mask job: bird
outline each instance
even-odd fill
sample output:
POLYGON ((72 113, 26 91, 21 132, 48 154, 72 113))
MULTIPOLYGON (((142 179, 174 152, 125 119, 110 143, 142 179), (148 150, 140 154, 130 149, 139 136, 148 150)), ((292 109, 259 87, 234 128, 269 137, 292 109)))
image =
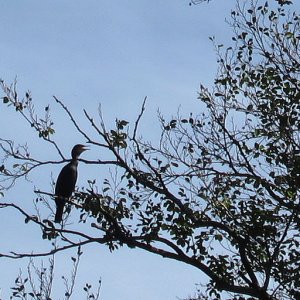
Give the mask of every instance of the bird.
POLYGON ((55 190, 55 195, 56 209, 55 220, 54 218, 55 223, 60 223, 62 220, 63 213, 66 202, 71 196, 74 190, 77 179, 78 174, 77 170, 78 164, 78 159, 81 153, 89 149, 86 146, 81 144, 78 144, 73 147, 71 154, 72 158, 70 162, 64 166, 58 176, 56 183, 55 190))

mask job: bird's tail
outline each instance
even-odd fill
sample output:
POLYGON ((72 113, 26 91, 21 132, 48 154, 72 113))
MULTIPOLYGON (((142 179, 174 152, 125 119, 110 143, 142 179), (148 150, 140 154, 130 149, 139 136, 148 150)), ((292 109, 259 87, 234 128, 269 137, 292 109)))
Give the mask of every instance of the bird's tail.
MULTIPOLYGON (((61 223, 63 214, 64 207, 64 203, 59 203, 61 204, 57 204, 56 212, 54 222, 57 223, 61 223)), ((63 202, 62 200, 61 202, 63 202)))

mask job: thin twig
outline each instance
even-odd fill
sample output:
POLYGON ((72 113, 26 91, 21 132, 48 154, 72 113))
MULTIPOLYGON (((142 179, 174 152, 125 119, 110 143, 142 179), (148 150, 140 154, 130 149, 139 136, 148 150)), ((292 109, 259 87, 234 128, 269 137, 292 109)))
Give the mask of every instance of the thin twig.
POLYGON ((147 96, 146 96, 143 101, 140 113, 138 116, 138 117, 135 123, 133 136, 132 139, 134 140, 136 139, 136 135, 139 123, 142 116, 144 112, 145 108, 146 100, 147 100, 147 96))

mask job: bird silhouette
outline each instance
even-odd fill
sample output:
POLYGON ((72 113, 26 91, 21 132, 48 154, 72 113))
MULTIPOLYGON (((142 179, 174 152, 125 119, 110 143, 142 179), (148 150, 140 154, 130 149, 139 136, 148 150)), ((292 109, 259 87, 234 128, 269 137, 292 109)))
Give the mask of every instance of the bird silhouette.
POLYGON ((72 158, 70 162, 62 168, 61 172, 58 176, 55 189, 55 196, 56 207, 55 222, 59 224, 62 220, 63 213, 66 202, 71 196, 74 190, 77 179, 78 174, 77 170, 78 164, 78 159, 81 153, 89 149, 82 144, 78 144, 73 147, 71 154, 72 158))

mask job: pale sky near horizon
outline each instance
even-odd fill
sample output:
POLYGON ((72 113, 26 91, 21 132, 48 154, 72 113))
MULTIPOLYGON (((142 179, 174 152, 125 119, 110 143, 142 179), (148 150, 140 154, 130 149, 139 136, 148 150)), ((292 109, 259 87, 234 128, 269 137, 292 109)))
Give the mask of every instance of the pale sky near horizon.
MULTIPOLYGON (((147 108, 142 123, 141 132, 145 138, 155 139, 160 134, 156 119, 158 108, 167 118, 176 115, 179 105, 183 113, 192 111, 198 114, 202 108, 197 99, 197 91, 200 83, 210 86, 217 71, 216 56, 209 36, 213 36, 221 43, 231 45, 231 30, 224 20, 230 17, 230 11, 234 6, 235 0, 214 1, 196 6, 188 6, 189 0, 159 0, 155 1, 137 0, 89 1, 45 0, 7 1, 1 0, 0 5, 0 78, 10 84, 16 77, 20 94, 28 90, 32 92, 37 111, 42 111, 49 103, 54 118, 56 131, 55 138, 67 156, 73 144, 86 142, 76 132, 66 117, 52 99, 54 94, 67 105, 78 119, 82 121, 84 108, 95 116, 100 102, 104 117, 108 124, 113 124, 116 117, 135 121, 144 97, 148 97, 147 108)), ((165 300, 182 299, 195 293, 197 284, 206 281, 206 277, 197 269, 138 250, 124 248, 111 254, 105 245, 93 245, 86 248, 80 265, 76 291, 73 299, 81 299, 81 290, 86 282, 94 284, 102 277, 101 300, 130 300, 134 299, 153 300, 165 300)), ((31 225, 25 225, 22 217, 11 210, 0 210, 0 252, 24 250, 38 252, 48 249, 49 242, 42 240, 40 231, 31 225)), ((42 159, 58 159, 30 128, 24 124, 14 111, 1 104, 1 137, 14 140, 18 143, 28 142, 34 154, 42 159)), ((39 170, 30 178, 32 182, 19 182, 0 200, 15 202, 33 211, 33 186, 50 190, 51 174, 55 179, 61 166, 39 170)), ((20 268, 26 273, 27 260, 11 260, 0 258, 0 299, 6 300, 20 268)), ((61 290, 62 286, 59 276, 64 275, 68 276, 70 271, 70 256, 75 255, 75 251, 70 251, 65 254, 58 254, 56 261, 56 282, 53 299, 64 299, 61 290)), ((78 185, 84 187, 89 176, 88 167, 80 165, 78 185)), ((99 183, 107 174, 107 169, 103 168, 99 171, 99 183)), ((90 153, 84 153, 85 157, 99 155, 92 148, 90 153)))

